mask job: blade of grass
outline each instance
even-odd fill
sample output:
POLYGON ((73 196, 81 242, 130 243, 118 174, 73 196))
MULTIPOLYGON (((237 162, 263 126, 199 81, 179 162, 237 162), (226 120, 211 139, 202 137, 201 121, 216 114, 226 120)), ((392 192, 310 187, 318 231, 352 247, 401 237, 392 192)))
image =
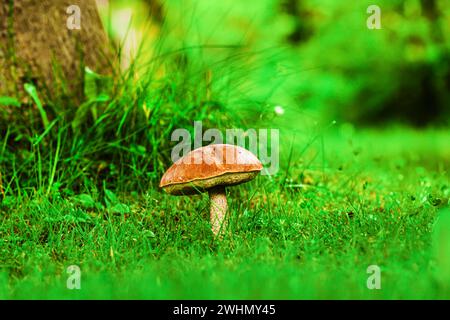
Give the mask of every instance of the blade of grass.
POLYGON ((38 109, 41 116, 42 120, 45 130, 47 130, 49 126, 49 121, 47 115, 45 111, 42 103, 39 97, 35 86, 27 82, 24 86, 25 91, 28 93, 35 103, 38 109))

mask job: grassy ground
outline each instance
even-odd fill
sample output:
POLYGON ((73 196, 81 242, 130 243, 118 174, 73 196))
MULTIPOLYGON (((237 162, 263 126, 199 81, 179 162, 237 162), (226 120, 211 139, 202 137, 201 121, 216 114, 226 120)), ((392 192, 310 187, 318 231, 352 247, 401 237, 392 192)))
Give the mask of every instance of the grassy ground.
MULTIPOLYGON (((447 131, 415 131, 407 129, 367 130, 359 131, 343 126, 329 132, 323 139, 322 152, 318 158, 313 145, 304 154, 295 154, 287 172, 285 165, 277 176, 270 178, 261 176, 255 181, 229 190, 230 208, 230 234, 221 242, 212 240, 208 218, 208 196, 172 197, 150 187, 147 192, 121 192, 120 187, 108 186, 108 190, 68 194, 35 190, 7 196, 0 205, 0 298, 23 299, 71 298, 220 299, 343 299, 450 298, 450 277, 447 263, 450 259, 448 233, 436 238, 436 222, 444 232, 450 225, 446 219, 437 219, 439 214, 445 216, 450 195, 449 173, 450 149, 447 131), (81 267, 81 290, 66 289, 67 269, 71 264, 81 267), (378 265, 381 269, 381 290, 369 290, 366 285, 368 265, 378 265)), ((53 183, 59 182, 57 174, 53 183)))

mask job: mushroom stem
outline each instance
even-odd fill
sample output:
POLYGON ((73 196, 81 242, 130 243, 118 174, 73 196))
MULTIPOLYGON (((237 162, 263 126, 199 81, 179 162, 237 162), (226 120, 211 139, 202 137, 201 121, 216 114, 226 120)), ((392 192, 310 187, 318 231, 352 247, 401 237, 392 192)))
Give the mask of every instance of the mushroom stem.
POLYGON ((212 231, 216 237, 220 232, 222 235, 226 228, 226 224, 225 217, 227 210, 227 202, 225 188, 221 186, 213 188, 208 191, 210 199, 210 216, 212 231))

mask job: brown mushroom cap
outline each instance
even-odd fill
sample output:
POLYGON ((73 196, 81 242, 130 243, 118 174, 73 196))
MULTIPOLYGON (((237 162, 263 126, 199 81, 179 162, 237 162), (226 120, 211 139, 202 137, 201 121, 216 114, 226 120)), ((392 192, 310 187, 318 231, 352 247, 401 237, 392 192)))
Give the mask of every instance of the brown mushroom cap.
POLYGON ((253 179, 262 169, 262 165, 255 155, 243 148, 238 146, 223 144, 214 144, 193 150, 173 164, 166 172, 161 179, 160 185, 166 192, 176 195, 183 195, 192 194, 205 191, 218 186, 227 186, 236 185, 253 179))

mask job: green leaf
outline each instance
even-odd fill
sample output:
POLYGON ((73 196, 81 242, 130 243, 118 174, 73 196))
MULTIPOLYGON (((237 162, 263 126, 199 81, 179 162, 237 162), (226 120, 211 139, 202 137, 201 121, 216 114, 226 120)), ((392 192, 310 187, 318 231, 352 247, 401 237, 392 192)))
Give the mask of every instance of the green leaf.
POLYGON ((84 89, 84 93, 87 98, 90 102, 96 101, 99 102, 103 101, 108 101, 112 90, 112 78, 107 76, 100 75, 91 70, 90 68, 86 67, 85 72, 84 82, 85 84, 84 89))
POLYGON ((92 105, 93 104, 89 101, 80 105, 77 109, 73 120, 71 126, 72 124, 72 130, 73 128, 75 132, 75 129, 79 128, 81 124, 85 122, 86 117, 92 105))
POLYGON ((107 189, 105 189, 105 193, 106 197, 105 202, 106 202, 108 207, 112 206, 119 203, 117 196, 111 191, 107 189))
POLYGON ((145 230, 144 229, 143 234, 149 237, 154 238, 156 236, 154 232, 150 230, 145 230))
POLYGON ((86 194, 81 194, 77 196, 74 198, 75 202, 82 206, 83 208, 87 209, 91 209, 95 208, 96 203, 92 197, 90 195, 86 194))
POLYGON ((130 152, 141 156, 145 156, 146 152, 146 150, 145 146, 134 144, 133 143, 130 147, 130 152))
POLYGON ((117 204, 109 208, 109 212, 112 214, 126 214, 130 213, 130 209, 127 205, 120 203, 117 204))
POLYGON ((21 103, 15 98, 14 97, 0 96, 0 106, 7 106, 20 107, 21 105, 21 103))
POLYGON ((49 121, 46 113, 44 109, 43 105, 38 96, 38 94, 36 88, 33 84, 27 83, 24 86, 25 91, 29 94, 35 103, 36 104, 41 116, 44 126, 45 129, 48 129, 49 125, 49 121))

